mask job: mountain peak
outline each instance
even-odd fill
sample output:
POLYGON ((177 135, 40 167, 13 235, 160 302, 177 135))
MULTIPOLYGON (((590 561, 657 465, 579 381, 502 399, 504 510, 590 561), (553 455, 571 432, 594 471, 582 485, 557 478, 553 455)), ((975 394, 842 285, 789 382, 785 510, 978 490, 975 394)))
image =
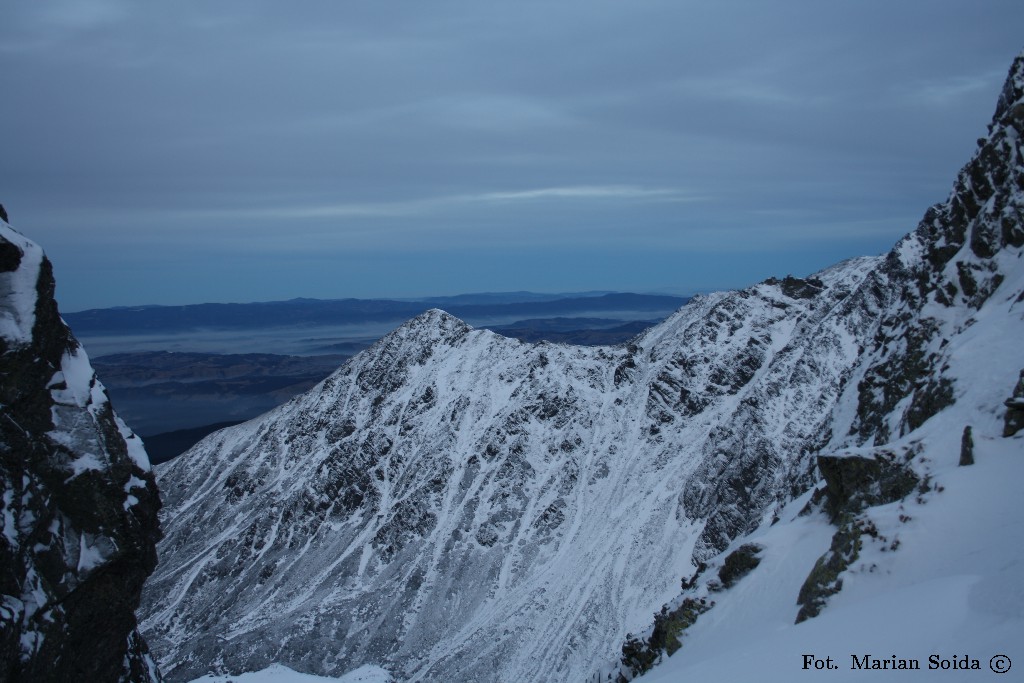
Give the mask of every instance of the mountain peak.
POLYGON ((446 329, 453 329, 463 327, 469 327, 465 322, 458 318, 439 308, 431 308, 411 320, 410 323, 426 326, 434 326, 446 329))
POLYGON ((1009 73, 998 100, 993 123, 1001 122, 1009 115, 1019 122, 1024 118, 1024 81, 1024 52, 1016 57, 1010 68, 1009 73))
POLYGON ((916 231, 903 239, 889 255, 889 267, 910 270, 917 285, 905 295, 925 298, 948 308, 961 303, 977 310, 1006 277, 999 256, 1006 247, 1024 247, 1024 223, 1019 219, 1024 213, 1024 157, 1021 150, 1021 140, 1024 135, 1024 53, 1014 61, 999 99, 987 136, 979 139, 979 146, 970 161, 960 170, 948 199, 930 208, 925 214, 916 231))
POLYGON ((432 308, 405 322, 380 340, 377 345, 392 345, 398 343, 410 343, 434 345, 439 344, 453 344, 470 332, 473 328, 465 322, 441 309, 432 308))

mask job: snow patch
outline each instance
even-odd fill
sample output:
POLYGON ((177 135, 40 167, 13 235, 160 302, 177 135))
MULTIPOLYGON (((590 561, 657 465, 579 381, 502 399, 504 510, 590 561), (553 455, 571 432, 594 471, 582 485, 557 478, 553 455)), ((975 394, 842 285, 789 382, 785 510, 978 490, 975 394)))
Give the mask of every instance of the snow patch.
MULTIPOLYGON (((144 445, 141 438, 133 432, 119 416, 114 416, 115 423, 126 444, 128 455, 137 467, 145 472, 151 471, 152 467, 144 445)), ((138 487, 144 487, 144 483, 139 483, 138 487)))
MULTIPOLYGON (((95 436, 86 435, 89 431, 82 409, 95 423, 103 411, 110 410, 110 404, 104 386, 97 378, 84 349, 79 346, 62 355, 60 370, 56 371, 48 384, 54 403, 51 409, 55 429, 48 433, 50 438, 74 452, 83 452, 81 456, 70 464, 75 476, 91 469, 105 469, 105 465, 95 456, 90 456, 89 448, 83 448, 83 444, 96 442, 95 436)), ((151 471, 151 465, 142 440, 128 427, 120 417, 114 414, 114 422, 126 445, 128 454, 134 464, 145 472, 151 471)))
POLYGON ((44 253, 41 248, 10 227, 7 223, 0 221, 0 236, 18 247, 23 254, 18 268, 13 271, 0 273, 0 335, 14 345, 26 345, 30 343, 35 322, 35 310, 37 299, 37 284, 44 253))
POLYGON ((139 498, 135 496, 132 492, 135 489, 146 489, 146 482, 140 479, 133 474, 125 485, 124 489, 126 496, 123 507, 126 511, 133 507, 139 503, 139 498))
POLYGON ((393 683, 393 679, 387 671, 379 667, 371 665, 365 665, 340 677, 326 677, 296 672, 280 664, 275 664, 261 671, 232 675, 219 675, 211 674, 195 679, 190 683, 393 683))
POLYGON ((51 394, 55 402, 62 405, 88 408, 93 412, 98 406, 106 403, 106 396, 95 380, 95 374, 84 349, 78 347, 62 355, 60 370, 56 372, 50 382, 51 394))
POLYGON ((105 564, 108 558, 102 550, 101 545, 110 545, 107 539, 83 532, 80 537, 77 570, 78 574, 85 574, 96 568, 105 564))
POLYGON ((72 470, 72 477, 78 476, 88 471, 105 471, 106 465, 100 461, 99 456, 92 453, 83 453, 69 463, 72 470))

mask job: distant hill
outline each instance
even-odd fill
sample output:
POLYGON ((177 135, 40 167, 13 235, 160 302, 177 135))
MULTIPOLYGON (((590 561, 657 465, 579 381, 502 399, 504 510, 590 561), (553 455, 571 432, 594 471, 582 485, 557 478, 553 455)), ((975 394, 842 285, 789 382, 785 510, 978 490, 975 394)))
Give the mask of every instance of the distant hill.
POLYGON ((526 291, 504 292, 471 293, 449 296, 443 296, 408 299, 415 302, 429 303, 441 308, 456 305, 513 303, 535 301, 551 301, 561 299, 591 298, 616 293, 611 291, 603 290, 595 291, 549 294, 526 291))
POLYGON ((545 341, 557 343, 588 346, 621 344, 633 338, 661 320, 624 321, 611 319, 558 317, 554 318, 522 320, 507 325, 487 327, 496 333, 522 341, 534 343, 545 341))
POLYGON ((286 301, 246 303, 211 303, 176 306, 146 306, 97 309, 65 314, 64 319, 77 335, 171 333, 192 330, 219 330, 262 329, 274 327, 314 326, 405 321, 431 308, 442 307, 448 312, 472 322, 507 316, 536 318, 605 313, 646 313, 663 316, 686 303, 686 297, 625 293, 584 294, 552 298, 527 292, 517 293, 464 295, 411 301, 379 299, 341 299, 337 300, 297 299, 286 301))

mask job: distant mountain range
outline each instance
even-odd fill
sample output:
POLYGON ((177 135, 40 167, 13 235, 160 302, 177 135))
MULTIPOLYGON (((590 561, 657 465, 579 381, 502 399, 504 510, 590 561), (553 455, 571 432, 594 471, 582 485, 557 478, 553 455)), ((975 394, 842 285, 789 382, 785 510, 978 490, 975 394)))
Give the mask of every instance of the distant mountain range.
POLYGON ((538 318, 600 314, 649 314, 641 317, 663 317, 686 303, 687 297, 626 293, 589 293, 566 295, 547 295, 528 292, 473 294, 408 301, 383 299, 341 299, 337 300, 301 299, 273 302, 237 303, 210 303, 175 306, 146 306, 97 309, 65 314, 64 319, 78 336, 124 334, 135 335, 156 332, 178 332, 190 330, 231 330, 274 327, 342 325, 408 320, 431 308, 442 307, 450 313, 477 324, 492 319, 538 318))

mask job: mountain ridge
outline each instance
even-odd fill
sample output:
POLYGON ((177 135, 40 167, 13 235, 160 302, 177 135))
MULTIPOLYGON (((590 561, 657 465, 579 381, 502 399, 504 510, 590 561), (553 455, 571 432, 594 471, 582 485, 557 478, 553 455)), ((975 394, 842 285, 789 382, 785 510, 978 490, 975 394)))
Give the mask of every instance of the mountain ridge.
MULTIPOLYGON (((975 389, 965 381, 963 353, 980 318, 998 317, 1011 335, 1024 336, 1012 307, 1024 300, 1020 253, 1024 242, 1024 168, 1020 147, 1024 116, 1024 57, 1012 67, 987 137, 958 176, 948 200, 929 209, 921 223, 885 256, 849 260, 806 278, 771 279, 743 290, 700 296, 625 346, 588 348, 522 344, 470 326, 434 309, 404 324, 308 393, 256 420, 212 435, 158 472, 166 497, 165 562, 146 589, 144 631, 159 647, 169 680, 185 680, 208 669, 234 671, 281 662, 304 671, 335 675, 364 664, 380 664, 402 680, 578 680, 619 671, 618 652, 628 633, 644 629, 654 611, 679 594, 679 582, 770 522, 817 483, 819 453, 871 448, 907 438, 975 389)), ((1024 351, 1002 345, 998 356, 980 360, 989 394, 1001 373, 1014 380, 1024 363, 1024 351)))

